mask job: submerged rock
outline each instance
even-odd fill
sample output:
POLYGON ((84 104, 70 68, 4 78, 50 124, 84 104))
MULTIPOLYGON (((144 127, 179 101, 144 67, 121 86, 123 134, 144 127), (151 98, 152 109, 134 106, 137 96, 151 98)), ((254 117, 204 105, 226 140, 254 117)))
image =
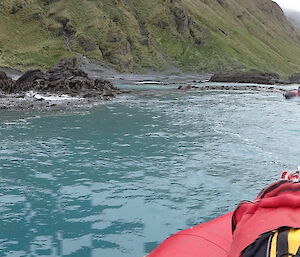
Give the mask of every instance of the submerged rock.
POLYGON ((278 74, 274 73, 267 73, 255 71, 252 71, 248 72, 229 72, 216 74, 211 77, 210 82, 220 82, 239 83, 243 83, 264 84, 273 85, 277 83, 283 84, 282 83, 284 82, 280 80, 280 79, 278 74))

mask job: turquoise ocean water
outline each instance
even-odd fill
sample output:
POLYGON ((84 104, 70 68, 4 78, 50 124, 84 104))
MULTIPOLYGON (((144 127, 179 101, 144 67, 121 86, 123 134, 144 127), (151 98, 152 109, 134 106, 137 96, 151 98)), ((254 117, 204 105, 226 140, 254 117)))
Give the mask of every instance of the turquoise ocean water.
POLYGON ((299 153, 300 135, 300 101, 285 101, 280 94, 255 92, 177 92, 173 90, 153 90, 122 96, 116 100, 90 108, 78 110, 37 112, 0 111, 0 256, 90 256, 113 257, 140 257, 148 253, 166 237, 180 230, 214 218, 233 209, 240 200, 254 198, 261 188, 277 178, 283 169, 295 169, 300 163, 299 153))

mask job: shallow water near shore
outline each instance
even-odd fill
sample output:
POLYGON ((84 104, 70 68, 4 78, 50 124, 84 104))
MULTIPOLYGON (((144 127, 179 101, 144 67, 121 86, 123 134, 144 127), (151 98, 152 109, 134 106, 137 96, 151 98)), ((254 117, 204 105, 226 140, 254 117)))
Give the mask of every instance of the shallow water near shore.
POLYGON ((115 100, 90 108, 78 110, 37 112, 0 111, 0 229, 0 256, 90 256, 113 257, 140 257, 148 253, 166 237, 178 231, 211 219, 233 209, 240 200, 254 198, 263 187, 277 179, 283 169, 295 169, 299 165, 300 121, 300 101, 287 101, 278 93, 216 91, 208 92, 164 90, 160 91, 152 90, 130 95, 124 95, 115 100))

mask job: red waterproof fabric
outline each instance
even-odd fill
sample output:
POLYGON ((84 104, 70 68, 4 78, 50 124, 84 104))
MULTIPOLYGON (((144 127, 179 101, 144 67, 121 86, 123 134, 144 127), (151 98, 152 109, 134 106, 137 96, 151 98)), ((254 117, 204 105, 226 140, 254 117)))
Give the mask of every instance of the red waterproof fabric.
POLYGON ((229 255, 229 257, 239 257, 244 249, 251 244, 262 234, 284 226, 297 228, 300 227, 300 183, 295 183, 287 181, 280 181, 266 188, 255 201, 242 203, 233 215, 233 222, 236 226, 233 235, 233 240, 229 255))
POLYGON ((250 202, 242 202, 234 213, 230 213, 214 220, 180 232, 172 236, 166 240, 156 249, 148 257, 198 257, 202 256, 225 257, 239 257, 244 249, 255 241, 262 234, 284 226, 298 228, 300 228, 300 183, 294 183, 290 181, 281 180, 264 189, 254 201, 250 202), (231 230, 233 225, 234 231, 231 230))
POLYGON ((211 257, 209 256, 218 257, 227 257, 230 247, 232 239, 232 231, 231 227, 232 213, 229 213, 211 221, 186 230, 180 232, 174 235, 167 239, 152 252, 148 257, 197 257, 204 256, 211 257))

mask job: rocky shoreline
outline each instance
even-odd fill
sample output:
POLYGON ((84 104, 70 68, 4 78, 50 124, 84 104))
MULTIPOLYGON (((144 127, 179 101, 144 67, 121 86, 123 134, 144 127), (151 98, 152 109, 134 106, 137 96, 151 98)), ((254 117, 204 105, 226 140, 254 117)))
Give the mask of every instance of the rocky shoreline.
POLYGON ((189 72, 183 73, 179 70, 174 68, 163 72, 159 72, 149 71, 145 74, 125 74, 116 72, 99 65, 90 62, 86 59, 83 56, 81 60, 82 67, 90 76, 97 78, 101 73, 101 76, 117 84, 144 85, 150 84, 163 85, 181 85, 183 86, 195 83, 217 82, 232 83, 260 84, 265 85, 283 85, 300 84, 300 73, 295 73, 286 79, 281 78, 279 74, 276 73, 266 72, 255 70, 244 72, 239 71, 233 72, 224 72, 212 74, 213 73, 197 73, 189 72))
POLYGON ((68 106, 89 102, 95 102, 103 100, 110 100, 123 92, 113 85, 110 81, 98 78, 94 79, 90 78, 87 73, 80 69, 76 58, 71 59, 64 59, 56 66, 50 69, 46 72, 42 72, 41 70, 32 70, 25 73, 16 80, 15 80, 8 76, 4 71, 0 71, 0 109, 20 109, 22 110, 32 108, 47 108, 59 105, 68 106))
POLYGON ((291 75, 288 79, 281 79, 278 73, 270 73, 257 71, 253 70, 255 71, 241 72, 226 72, 214 74, 210 79, 209 82, 217 82, 238 83, 249 83, 254 84, 275 85, 279 85, 300 84, 300 73, 295 73, 291 75))
POLYGON ((46 72, 39 70, 33 70, 23 73, 7 68, 0 68, 0 109, 14 109, 18 110, 35 109, 62 108, 70 107, 75 108, 97 103, 114 98, 118 95, 129 91, 123 91, 114 86, 111 81, 118 84, 142 86, 147 84, 164 85, 178 85, 178 90, 184 91, 191 90, 207 91, 212 90, 259 91, 281 93, 288 91, 282 88, 272 86, 279 85, 300 84, 300 73, 292 74, 287 80, 281 80, 278 74, 274 73, 265 73, 257 71, 243 72, 230 72, 215 74, 200 74, 188 73, 184 74, 150 73, 146 75, 130 74, 120 74, 101 66, 92 63, 87 60, 75 58, 62 60, 57 66, 53 67, 46 72), (239 83, 262 84, 265 86, 255 85, 222 85, 208 84, 200 85, 204 82, 239 83))
POLYGON ((272 86, 266 86, 252 85, 246 86, 220 85, 212 85, 200 86, 202 87, 196 86, 187 85, 185 86, 180 86, 179 85, 178 90, 184 91, 189 90, 208 91, 256 91, 265 92, 280 93, 284 93, 288 90, 286 90, 282 88, 276 88, 272 86))

